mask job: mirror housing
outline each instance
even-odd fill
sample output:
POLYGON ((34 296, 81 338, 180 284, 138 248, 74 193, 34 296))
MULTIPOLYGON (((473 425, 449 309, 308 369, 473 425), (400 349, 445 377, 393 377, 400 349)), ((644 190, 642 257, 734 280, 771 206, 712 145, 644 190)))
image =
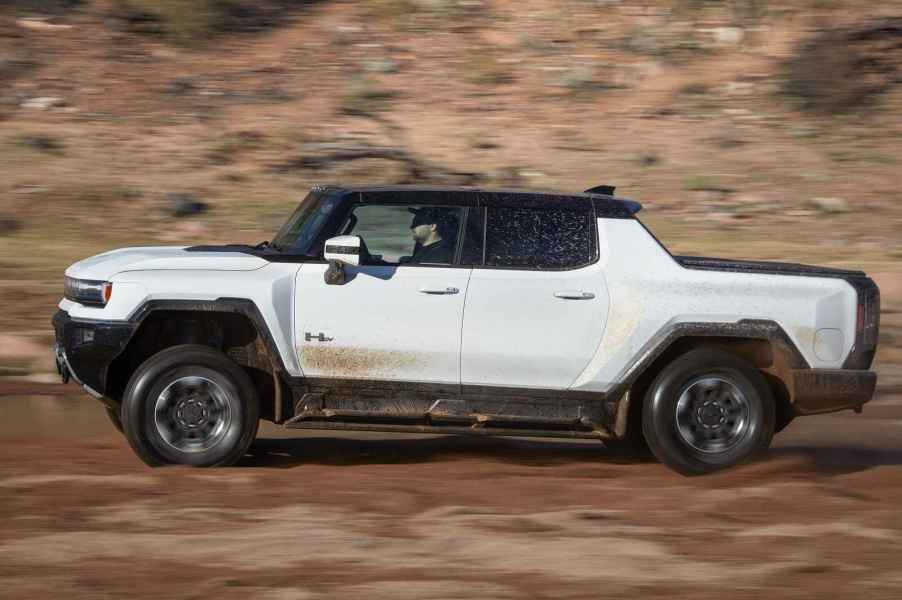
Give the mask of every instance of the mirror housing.
POLYGON ((330 238, 325 242, 324 253, 325 260, 331 262, 335 261, 343 264, 356 266, 360 264, 361 237, 352 235, 344 235, 330 238))
POLYGON ((324 282, 328 285, 344 285, 348 280, 347 272, 345 271, 344 264, 334 260, 330 260, 328 263, 328 267, 324 273, 324 282))

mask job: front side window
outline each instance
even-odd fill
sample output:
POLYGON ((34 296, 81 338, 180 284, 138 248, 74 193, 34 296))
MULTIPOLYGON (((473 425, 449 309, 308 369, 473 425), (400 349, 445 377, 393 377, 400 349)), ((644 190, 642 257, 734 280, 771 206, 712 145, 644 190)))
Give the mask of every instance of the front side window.
POLYGON ((499 267, 550 270, 574 268, 592 263, 596 254, 596 246, 590 211, 555 208, 496 207, 488 209, 486 229, 486 265, 499 267))
POLYGON ((462 220, 465 209, 460 207, 404 205, 376 205, 364 204, 355 206, 351 211, 341 231, 343 235, 358 235, 362 240, 363 251, 361 256, 363 264, 386 265, 420 264, 425 265, 453 265, 462 220))

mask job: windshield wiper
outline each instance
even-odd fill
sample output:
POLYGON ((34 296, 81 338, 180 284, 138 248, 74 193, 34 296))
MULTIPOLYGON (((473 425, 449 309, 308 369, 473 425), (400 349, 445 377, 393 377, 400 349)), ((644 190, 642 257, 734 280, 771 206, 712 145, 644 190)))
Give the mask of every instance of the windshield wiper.
POLYGON ((278 252, 282 252, 283 250, 280 245, 273 242, 268 241, 264 241, 259 243, 251 247, 255 250, 269 250, 278 252))

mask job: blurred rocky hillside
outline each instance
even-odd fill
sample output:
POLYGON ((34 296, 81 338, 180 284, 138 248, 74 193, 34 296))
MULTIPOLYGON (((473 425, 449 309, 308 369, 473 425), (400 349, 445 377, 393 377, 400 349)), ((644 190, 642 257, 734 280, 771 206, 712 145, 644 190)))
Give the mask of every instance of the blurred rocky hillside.
MULTIPOLYGON (((902 2, 860 3, 836 0, 562 0, 306 0, 5 0, 0 6, 0 296, 32 299, 0 314, 0 328, 44 337, 65 266, 78 258, 119 245, 232 241, 257 242, 267 237, 313 182, 424 182, 580 190, 604 183, 646 204, 642 217, 675 252, 800 261, 867 268, 896 290, 902 220, 902 2)), ((885 339, 893 343, 898 291, 886 296, 885 339)), ((881 355, 895 361, 894 348, 881 355)))

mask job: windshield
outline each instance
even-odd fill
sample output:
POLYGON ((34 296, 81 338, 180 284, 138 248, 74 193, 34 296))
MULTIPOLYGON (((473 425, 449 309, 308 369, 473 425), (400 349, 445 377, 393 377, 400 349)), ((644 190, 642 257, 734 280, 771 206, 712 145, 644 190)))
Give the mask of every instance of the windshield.
POLYGON ((278 232, 272 242, 273 248, 283 253, 310 256, 315 256, 316 250, 313 246, 319 233, 340 201, 340 194, 321 190, 315 190, 310 192, 278 232))

